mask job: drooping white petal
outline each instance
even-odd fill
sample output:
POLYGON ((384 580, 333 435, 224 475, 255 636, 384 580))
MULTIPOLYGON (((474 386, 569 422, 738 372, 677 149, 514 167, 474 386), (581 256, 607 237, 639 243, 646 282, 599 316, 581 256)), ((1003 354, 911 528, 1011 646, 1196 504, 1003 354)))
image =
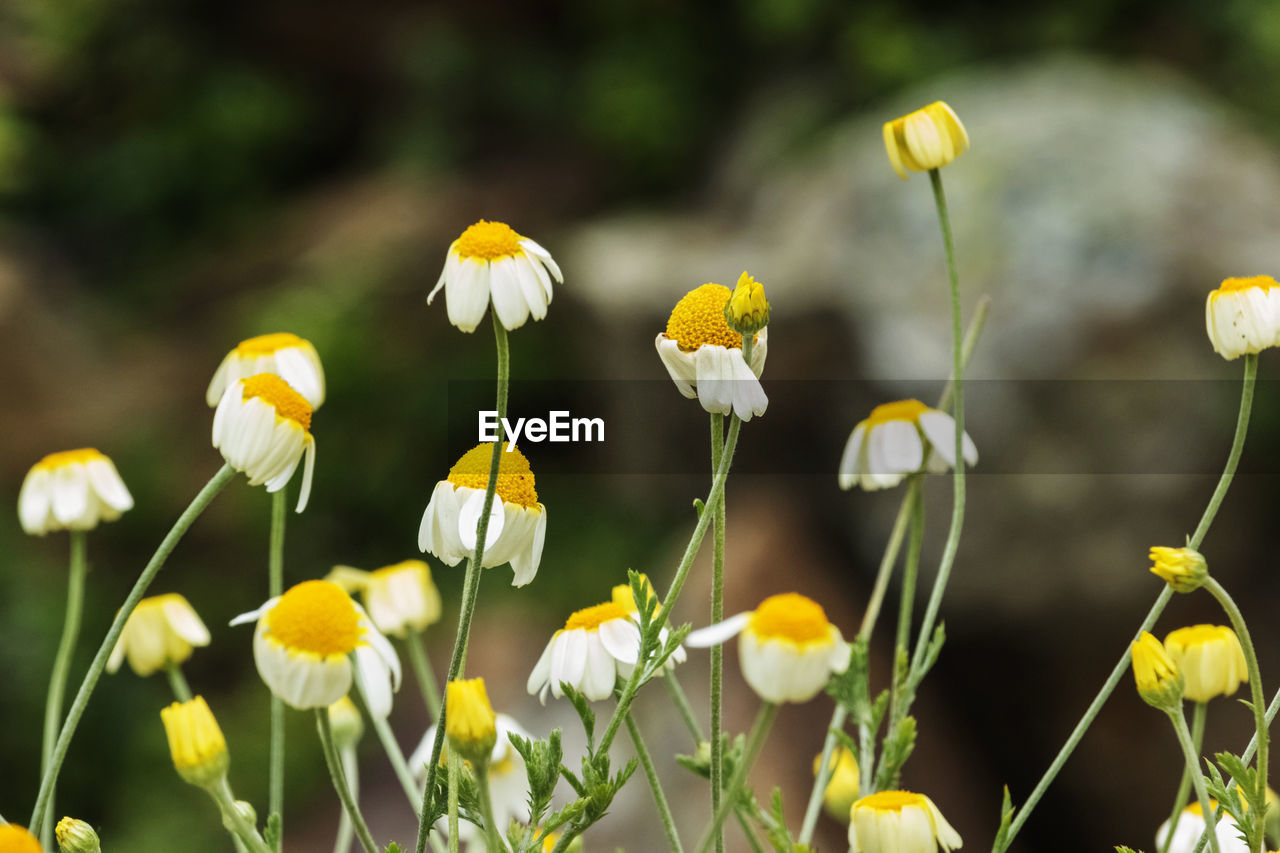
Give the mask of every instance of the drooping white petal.
POLYGON ((694 353, 694 361, 696 377, 696 389, 699 401, 704 409, 710 413, 727 414, 733 410, 733 368, 727 348, 718 345, 704 344, 694 353))
POLYGON ((604 646, 597 632, 586 632, 585 645, 585 665, 579 689, 588 700, 598 701, 611 697, 617 675, 617 667, 614 659, 604 646))
MULTIPOLYGON (((476 548, 479 521, 483 512, 485 493, 479 490, 472 490, 462 503, 458 515, 458 534, 461 545, 468 553, 476 548)), ((494 546, 503 530, 506 518, 502 499, 495 494, 491 505, 488 526, 486 532, 485 545, 486 551, 494 546)))
POLYGON ((614 619, 603 622, 598 628, 599 638, 605 650, 615 659, 620 662, 633 665, 638 662, 641 640, 639 629, 630 619, 614 619))
POLYGON ((849 490, 855 485, 861 473, 860 463, 863 453, 863 447, 866 434, 865 421, 858 424, 850 435, 844 448, 839 465, 838 474, 838 485, 843 490, 849 490))
POLYGON ((744 612, 732 616, 719 623, 692 632, 685 638, 685 645, 692 648, 703 648, 723 643, 741 632, 750 622, 752 616, 752 612, 744 612))
POLYGON ((479 324, 490 301, 490 266, 488 261, 464 258, 459 261, 457 272, 446 276, 446 308, 450 322, 464 332, 473 332, 479 324))
POLYGON ((697 395, 694 385, 697 379, 697 373, 692 354, 682 351, 677 342, 668 338, 664 333, 659 333, 655 339, 655 346, 660 359, 677 388, 684 397, 692 399, 697 395))
POLYGON ((105 503, 118 512, 125 512, 134 506, 133 499, 112 462, 105 457, 89 460, 85 465, 89 483, 93 490, 105 503))
POLYGON ((53 515, 59 523, 65 526, 83 520, 89 509, 88 479, 82 464, 67 464, 55 468, 51 473, 53 515))
POLYGON ((211 640, 210 634, 207 628, 196 612, 182 601, 175 599, 166 599, 162 606, 163 612, 170 628, 180 637, 193 646, 204 646, 209 644, 211 640))
POLYGON ((566 683, 578 687, 581 683, 586 666, 587 646, 585 629, 579 629, 560 631, 552 655, 551 678, 552 693, 559 699, 562 695, 561 684, 566 683))
POLYGON ((508 330, 514 330, 524 325, 529 316, 529 305, 521 292, 521 288, 516 267, 518 263, 523 264, 524 260, 508 256, 490 262, 490 288, 494 310, 503 326, 508 330))
MULTIPOLYGON (((943 412, 934 410, 922 413, 918 419, 920 427, 935 451, 952 467, 955 463, 955 421, 951 416, 943 412)), ((978 460, 977 448, 966 432, 962 437, 962 448, 966 464, 970 466, 975 465, 978 460)))

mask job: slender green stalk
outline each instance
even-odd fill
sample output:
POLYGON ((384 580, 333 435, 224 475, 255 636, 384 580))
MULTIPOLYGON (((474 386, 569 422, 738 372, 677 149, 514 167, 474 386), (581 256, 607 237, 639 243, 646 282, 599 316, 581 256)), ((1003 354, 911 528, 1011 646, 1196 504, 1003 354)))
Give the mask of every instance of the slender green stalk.
POLYGON ((323 753, 337 794, 352 822, 356 834, 367 853, 380 853, 347 783, 338 753, 333 741, 327 708, 318 708, 315 712, 318 731, 323 753))
MULTIPOLYGON (((67 678, 78 637, 82 619, 85 579, 87 572, 86 549, 86 531, 73 529, 70 533, 70 553, 67 598, 62 635, 54 659, 47 695, 44 720, 41 771, 46 773, 53 755, 58 732, 58 725, 62 712, 67 678)), ((49 808, 38 831, 44 849, 53 849, 53 809, 49 808)))
POLYGON ((459 758, 451 752, 446 759, 447 763, 447 771, 448 791, 447 796, 448 844, 449 853, 459 853, 459 820, 458 816, 459 806, 458 800, 459 790, 459 758))
MULTIPOLYGON (((358 802, 359 794, 359 772, 357 755, 354 747, 348 747, 341 750, 340 756, 345 776, 348 782, 353 798, 358 802)), ((354 839, 354 826, 348 813, 344 809, 340 815, 339 824, 335 838, 334 853, 350 853, 351 844, 354 839)))
POLYGON ((42 826, 46 815, 50 810, 54 787, 71 740, 93 692, 128 618, 181 538, 213 499, 226 485, 237 472, 228 464, 224 464, 196 496, 161 542, 116 615, 85 676, 69 710, 56 742, 51 760, 45 769, 29 825, 42 826))
POLYGON ((183 702, 190 701, 193 697, 192 692, 182 672, 179 664, 173 663, 165 667, 165 672, 175 697, 178 701, 183 702))
POLYGON ((701 853, 706 853, 712 845, 714 837, 725 820, 732 805, 736 803, 749 771, 758 756, 780 706, 776 703, 764 702, 759 710, 747 737, 742 757, 735 767, 726 789, 720 808, 714 815, 711 824, 704 833, 696 849, 701 853))
MULTIPOLYGON (((1208 828, 1211 824, 1215 826, 1224 814, 1224 808, 1220 803, 1213 815, 1212 823, 1206 821, 1206 827, 1192 853, 1201 853, 1207 844, 1209 833, 1208 828)), ((1280 708, 1280 690, 1277 691, 1267 709, 1265 717, 1268 727, 1274 719, 1280 708)), ((1241 757, 1246 766, 1250 762, 1256 750, 1258 741, 1258 735, 1256 730, 1241 757)), ((1225 787, 1229 789, 1236 783, 1232 777, 1227 782, 1225 787)))
MULTIPOLYGON (((268 814, 278 815, 283 827, 285 747, 285 707, 283 701, 272 692, 270 699, 269 781, 268 796, 268 814)), ((286 488, 272 494, 268 560, 268 598, 280 597, 283 592, 283 555, 287 514, 286 503, 286 488)), ((277 839, 275 850, 279 853, 282 844, 283 831, 277 839)))
MULTIPOLYGON (((1173 810, 1168 822, 1170 828, 1164 842, 1159 849, 1159 853, 1168 853, 1171 844, 1183 811, 1191 785, 1191 779, 1189 771, 1184 768, 1175 798, 1173 810)), ((1201 752, 1206 716, 1207 702, 1195 702, 1193 707, 1192 738, 1193 751, 1198 756, 1201 752)))
POLYGON ((426 652, 422 634, 410 628, 407 632, 406 642, 412 667, 425 703, 433 721, 439 719, 441 700, 439 687, 426 652))
POLYGON ((637 754, 650 786, 670 849, 675 853, 684 853, 671 811, 649 751, 633 715, 629 711, 625 718, 625 723, 634 745, 637 754))
MULTIPOLYGON (((710 775, 711 809, 713 814, 719 810, 723 780, 722 709, 723 671, 723 644, 714 644, 710 650, 710 775)), ((723 492, 714 507, 713 561, 712 566, 712 596, 710 624, 718 624, 723 620, 726 502, 723 492)), ((723 452, 724 432, 724 415, 712 413, 710 417, 712 466, 713 476, 718 467, 723 452)), ((717 853, 724 853, 724 834, 718 831, 715 844, 717 853)))
POLYGON ((256 829, 240 812, 236 806, 234 796, 225 777, 217 784, 206 789, 219 808, 224 825, 232 835, 233 840, 236 841, 251 853, 269 853, 270 849, 256 829))
MULTIPOLYGON (((497 388, 498 440, 494 442, 490 470, 478 526, 475 550, 467 565, 457 634, 446 682, 455 680, 463 675, 471 625, 476 604, 490 515, 494 501, 502 453, 502 419, 506 414, 510 370, 507 332, 492 310, 497 354, 497 388)), ((444 738, 447 709, 441 704, 420 811, 416 853, 424 853, 430 828, 427 818, 431 811, 436 776, 444 738)))
POLYGON ((386 719, 372 712, 364 686, 356 656, 352 654, 350 658, 353 671, 353 681, 368 713, 367 716, 373 726, 375 733, 389 760, 396 776, 409 802, 410 809, 416 811, 422 796, 400 747, 386 719))
MULTIPOLYGON (((1202 815, 1211 815, 1213 810, 1210 804, 1198 755, 1192 743, 1181 704, 1168 713, 1184 756, 1187 771, 1190 777, 1200 805, 1202 815)), ((1213 853, 1219 853, 1217 832, 1210 832, 1210 843, 1213 853)))
POLYGON ((476 779, 482 815, 485 823, 486 841, 486 853, 507 853, 508 849, 506 844, 502 841, 495 821, 488 775, 488 766, 484 763, 476 765, 476 779))
POLYGON ((690 702, 673 670, 664 675, 663 681, 673 702, 676 706, 684 724, 692 736, 695 747, 703 741, 704 737, 690 702))
MULTIPOLYGON (((1025 803, 1015 815, 1001 844, 993 844, 993 853, 1003 853, 1012 842, 1045 792, 1074 750, 1129 666, 1131 645, 1126 644, 1124 652, 1101 689, 1025 803)), ((1233 480, 1244 445, 1250 418, 1257 372, 1257 354, 1246 354, 1241 399, 1233 440, 1223 472, 1195 530, 1187 543, 1190 548, 1199 548, 1207 534, 1233 480)), ((1164 586, 1135 637, 1152 626, 1167 605, 1173 594, 1170 587, 1164 586)))
MULTIPOLYGON (((1243 649, 1247 667, 1256 734, 1257 752, 1256 766, 1259 778, 1264 786, 1268 777, 1269 732, 1265 715, 1264 696, 1255 648, 1241 611, 1225 588, 1211 576, 1206 579, 1204 586, 1214 597, 1227 613, 1243 649)), ((1255 817, 1259 838, 1263 837, 1265 826, 1265 810, 1259 810, 1255 817)))
POLYGON ((884 551, 882 555, 873 587, 857 636, 861 638, 870 639, 884 600, 889 580, 909 524, 912 504, 916 494, 921 488, 921 478, 912 477, 909 482, 884 551))

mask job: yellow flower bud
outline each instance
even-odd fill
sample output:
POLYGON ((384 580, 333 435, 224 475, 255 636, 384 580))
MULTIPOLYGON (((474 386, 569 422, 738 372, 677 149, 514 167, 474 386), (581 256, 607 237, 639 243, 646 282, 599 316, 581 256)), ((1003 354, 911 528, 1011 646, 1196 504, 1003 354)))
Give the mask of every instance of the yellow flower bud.
POLYGON ((1248 682, 1247 664, 1241 645, 1235 632, 1227 626, 1197 625, 1172 631, 1165 639, 1165 651, 1184 676, 1185 698, 1193 701, 1204 702, 1217 696, 1228 696, 1235 693, 1240 684, 1248 682))
POLYGON ((1149 557, 1153 562, 1150 571, 1160 577, 1176 592, 1187 593, 1200 588, 1208 577, 1207 563, 1199 552, 1190 548, 1178 548, 1155 546, 1150 549, 1149 557))
POLYGON ((456 679, 446 686, 446 734, 450 746, 459 756, 476 764, 487 764, 496 741, 496 716, 488 699, 483 678, 469 679, 456 679))
POLYGON ((363 733, 363 721, 360 711, 347 695, 327 707, 334 741, 339 749, 351 746, 358 742, 363 733))
POLYGON ((952 109, 945 102, 937 101, 932 104, 884 124, 883 133, 888 156, 894 169, 903 180, 908 178, 907 170, 924 172, 944 167, 969 148, 969 138, 963 125, 952 109))
POLYGON ((188 783, 202 787, 214 786, 225 777, 229 764, 229 758, 223 733, 202 696, 197 696, 193 699, 182 703, 175 702, 160 712, 168 739, 172 759, 177 772, 188 783))
POLYGON ((730 328, 744 335, 753 335, 769 323, 770 306, 765 295, 763 285, 757 281, 744 271, 738 280, 736 286, 724 308, 726 322, 730 328))
POLYGON ((100 841, 97 834, 89 824, 83 821, 69 817, 63 817, 57 824, 55 828, 55 837, 62 853, 100 853, 100 841))
POLYGON ((13 824, 2 824, 0 828, 0 852, 5 853, 42 853, 42 849, 38 840, 24 828, 13 824))
MULTIPOLYGON (((831 775, 824 793, 824 806, 828 814, 834 819, 843 823, 849 819, 851 807, 860 795, 860 776, 858 763, 852 752, 844 746, 838 746, 830 760, 831 775)), ((816 779, 821 761, 821 754, 814 756, 813 771, 816 779)))
POLYGON ((1138 692, 1147 703, 1163 710, 1170 710, 1178 705, 1183 693, 1183 676, 1158 639, 1145 630, 1131 646, 1132 667, 1138 692))

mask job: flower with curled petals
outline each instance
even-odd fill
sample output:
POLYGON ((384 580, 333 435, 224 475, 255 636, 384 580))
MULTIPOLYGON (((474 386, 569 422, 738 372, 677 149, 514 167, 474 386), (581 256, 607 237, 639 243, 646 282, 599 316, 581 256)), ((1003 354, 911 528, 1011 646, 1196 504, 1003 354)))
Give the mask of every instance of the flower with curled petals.
POLYGON ((93 529, 101 521, 114 521, 135 504, 112 461, 96 449, 84 448, 47 455, 30 469, 24 480, 19 493, 18 507, 21 526, 26 533, 41 536, 51 531, 93 529))
POLYGON ((285 487, 305 454, 305 461, 297 511, 302 513, 308 501, 315 462, 315 441, 310 431, 312 405, 284 380, 272 373, 261 373, 228 385, 215 411, 212 430, 212 443, 222 454, 227 463, 247 476, 251 486, 265 485, 267 492, 275 492, 285 487))
POLYGON ((279 376, 307 400, 313 409, 318 409, 325 401, 325 379, 322 365, 315 347, 308 341, 292 333, 271 333, 250 338, 240 342, 223 360, 215 372, 206 393, 206 401, 210 407, 217 406, 227 387, 237 381, 262 373, 270 373, 279 376))
MULTIPOLYGON (((847 442, 840 461, 838 479, 841 488, 847 490, 856 485, 867 491, 896 486, 904 478, 923 469, 933 473, 942 473, 955 465, 955 421, 949 414, 929 407, 917 400, 909 399, 876 406, 868 417, 856 425, 847 442)), ((966 465, 974 466, 978 458, 976 447, 966 433, 963 437, 963 454, 966 465)))
POLYGON ((549 689, 557 699, 563 696, 562 684, 567 683, 592 702, 612 696, 617 677, 628 678, 638 660, 641 643, 640 631, 626 609, 612 601, 577 611, 568 618, 563 629, 556 631, 531 673, 527 685, 529 694, 537 694, 544 704, 549 689))

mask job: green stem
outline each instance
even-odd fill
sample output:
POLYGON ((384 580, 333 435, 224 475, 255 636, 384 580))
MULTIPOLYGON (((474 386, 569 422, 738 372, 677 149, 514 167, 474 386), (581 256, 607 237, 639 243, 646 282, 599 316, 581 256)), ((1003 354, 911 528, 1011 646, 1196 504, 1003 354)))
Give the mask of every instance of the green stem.
POLYGON ((459 820, 458 816, 459 806, 458 800, 459 790, 459 759, 452 752, 446 757, 448 789, 447 797, 448 845, 449 853, 459 853, 459 820))
MULTIPOLYGON (((711 810, 713 814, 719 811, 723 780, 722 707, 723 673, 723 644, 714 644, 710 651, 710 772, 711 810)), ((713 561, 712 566, 712 595, 710 624, 719 624, 724 619, 723 610, 726 510, 725 496, 723 492, 714 507, 713 561)), ((724 447, 724 415, 712 413, 710 417, 712 472, 718 470, 724 447)), ((724 853, 723 833, 718 831, 715 843, 717 853, 724 853)))
POLYGON ((237 472, 228 464, 224 464, 202 489, 166 535, 135 583, 120 609, 90 665, 66 717, 55 745, 51 761, 45 769, 29 826, 42 826, 46 815, 50 810, 54 787, 71 740, 93 692, 128 618, 181 538, 213 499, 226 485, 237 472))
MULTIPOLYGON (((1073 751, 1128 668, 1130 659, 1130 646, 1126 644, 1125 651, 1101 689, 1025 803, 1015 816, 1001 844, 993 845, 993 853, 1003 853, 1023 826, 1034 808, 1073 751)), ((1209 530, 1232 482, 1243 448, 1249 424, 1257 372, 1257 354, 1246 354, 1241 399, 1233 440, 1224 469, 1195 531, 1188 541, 1188 547, 1195 549, 1201 545, 1209 530)), ((1138 633, 1149 630, 1172 597, 1172 589, 1166 585, 1154 603, 1138 633)))
POLYGON ((348 786, 338 754, 333 741, 327 708, 316 708, 315 713, 319 736, 326 763, 336 792, 352 822, 356 834, 367 853, 379 853, 377 846, 348 786))
POLYGON ((426 653, 423 637, 421 633, 409 627, 407 633, 406 642, 412 667, 425 703, 433 721, 438 719, 440 712, 441 698, 438 684, 426 653))
MULTIPOLYGON (((350 853, 351 844, 354 839, 354 826, 348 813, 344 809, 340 815, 339 824, 335 839, 334 853, 350 853)), ((358 761, 354 748, 346 748, 341 751, 341 759, 345 776, 348 781, 352 795, 358 802, 358 761)))
POLYGON ((486 763, 481 763, 476 766, 476 778, 481 811, 485 823, 486 839, 486 853, 507 853, 508 848, 500 837, 494 816, 488 776, 488 767, 486 763))
POLYGON ((701 743, 704 739, 700 726, 687 696, 673 670, 664 675, 663 680, 668 692, 693 740, 695 747, 701 743))
MULTIPOLYGON (((268 800, 268 815, 277 815, 283 827, 285 749, 285 707, 283 701, 273 693, 270 698, 269 781, 268 800)), ((281 488, 272 495, 268 559, 268 598, 277 598, 283 594, 283 555, 287 514, 286 503, 286 489, 281 488)), ((283 832, 281 832, 275 847, 277 853, 281 849, 283 832)))
POLYGON ((870 639, 873 630, 883 603, 889 580, 909 524, 912 505, 915 495, 921 487, 921 479, 914 477, 910 479, 878 568, 876 578, 858 633, 858 637, 870 639))
MULTIPOLYGON (((1187 772, 1191 777, 1192 784, 1201 807, 1201 815, 1211 815, 1212 811, 1197 753, 1193 746, 1181 704, 1180 702, 1174 709, 1168 712, 1185 759, 1187 772)), ((1213 853, 1219 853, 1217 831, 1209 833, 1213 853)))
MULTIPOLYGON (((1264 704, 1265 700, 1255 648, 1241 611, 1225 588, 1211 576, 1206 579, 1204 586, 1214 597, 1227 613, 1244 652, 1247 668, 1251 693, 1251 704, 1255 723, 1257 750, 1256 764, 1259 782, 1265 792, 1268 775, 1269 736, 1264 704)), ((1263 838, 1265 826, 1265 810, 1259 810, 1255 817, 1259 839, 1263 838)))
POLYGON ((684 853, 669 805, 648 749, 633 715, 629 711, 624 719, 642 767, 648 780, 670 849, 675 853, 684 853))
POLYGON ((696 849, 701 853, 706 853, 712 845, 714 837, 719 831, 730 810, 732 804, 736 803, 749 771, 757 758, 769 731, 775 719, 780 706, 776 703, 764 702, 759 710, 747 737, 743 753, 727 785, 720 809, 715 813, 711 824, 704 833, 696 849))
MULTIPOLYGON (((1168 853, 1171 844, 1183 811, 1191 785, 1191 777, 1189 771, 1184 768, 1175 798, 1172 814, 1168 822, 1170 828, 1164 842, 1160 847, 1159 853, 1168 853)), ((1201 752, 1201 747, 1203 740, 1207 706, 1207 702, 1195 702, 1193 708, 1192 737, 1193 750, 1198 756, 1201 752)))
MULTIPOLYGON (((497 439, 494 443, 488 480, 478 526, 474 554, 469 558, 465 575, 458 629, 446 683, 461 677, 464 670, 470 629, 476 604, 490 515, 494 501, 502 453, 502 418, 506 416, 509 379, 509 350, 506 330, 492 310, 497 354, 497 393, 496 408, 498 416, 497 439)), ((445 734, 445 718, 448 710, 441 704, 420 810, 416 853, 424 853, 430 828, 427 817, 431 812, 436 777, 445 734)))
POLYGON ((251 853, 270 853, 270 848, 265 842, 255 826, 249 823, 236 807, 234 796, 225 777, 219 783, 206 789, 219 808, 224 824, 235 840, 251 853))
POLYGON ((392 766, 394 772, 409 802, 410 809, 416 811, 422 795, 415 782, 414 778, 401 749, 386 719, 372 712, 364 686, 356 656, 352 655, 350 659, 353 672, 353 681, 368 713, 367 714, 377 737, 392 766))
POLYGON ((192 692, 182 672, 179 664, 172 663, 165 667, 165 671, 173 693, 176 699, 181 702, 190 701, 193 697, 192 692))
MULTIPOLYGON (((1274 719, 1280 708, 1280 690, 1278 690, 1267 709, 1265 717, 1268 727, 1274 719)), ((1247 766, 1256 751, 1259 735, 1255 732, 1241 757, 1243 763, 1247 766)), ((1206 829, 1195 846, 1193 853, 1202 853, 1207 843, 1209 834, 1208 828, 1210 824, 1206 821, 1206 829)), ((1214 827, 1224 814, 1224 808, 1220 803, 1214 814, 1212 823, 1214 827)), ((1225 787, 1230 790, 1235 784, 1235 778, 1229 778, 1225 787)))
MULTIPOLYGON (((87 565, 86 556, 86 530, 71 530, 70 537, 69 577, 63 629, 51 672, 47 695, 44 720, 41 769, 44 774, 49 768, 58 734, 58 725, 62 712, 67 678, 81 626, 87 565)), ((46 849, 53 849, 53 809, 49 808, 39 829, 42 846, 46 849)))

